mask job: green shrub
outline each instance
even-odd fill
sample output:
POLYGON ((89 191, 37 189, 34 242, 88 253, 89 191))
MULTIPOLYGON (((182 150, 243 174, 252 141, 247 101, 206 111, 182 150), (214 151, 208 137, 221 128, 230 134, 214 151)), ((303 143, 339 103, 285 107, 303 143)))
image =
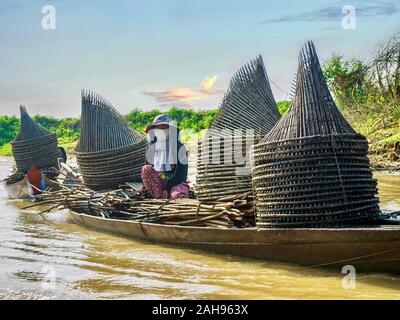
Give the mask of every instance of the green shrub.
POLYGON ((284 115, 289 108, 291 104, 291 101, 289 101, 283 100, 285 101, 281 101, 277 102, 278 109, 281 115, 284 115))
POLYGON ((12 156, 12 148, 10 143, 8 143, 1 146, 0 147, 0 155, 7 156, 12 156))

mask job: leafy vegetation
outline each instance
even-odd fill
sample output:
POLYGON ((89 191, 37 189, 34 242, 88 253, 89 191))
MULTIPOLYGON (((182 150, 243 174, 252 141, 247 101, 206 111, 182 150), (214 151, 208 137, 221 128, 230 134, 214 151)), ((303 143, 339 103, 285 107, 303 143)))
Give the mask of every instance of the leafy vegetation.
MULTIPOLYGON (((208 110, 196 111, 189 109, 182 109, 172 108, 166 113, 170 115, 176 122, 178 127, 181 129, 191 130, 197 133, 204 129, 208 128, 209 125, 218 111, 217 109, 212 110, 208 110)), ((153 121, 154 117, 158 115, 163 112, 156 109, 149 111, 142 111, 138 109, 135 109, 125 116, 125 118, 132 127, 138 131, 142 131, 153 121)))
POLYGON ((331 89, 338 104, 347 118, 358 131, 368 136, 378 130, 393 127, 399 127, 400 123, 400 33, 392 38, 385 44, 381 45, 374 58, 370 61, 364 61, 357 59, 346 59, 341 56, 334 56, 324 65, 323 70, 331 89))
POLYGON ((15 117, 4 116, 0 117, 0 146, 2 146, 12 140, 16 135, 18 131, 19 125, 19 120, 15 117))
POLYGON ((281 115, 284 115, 289 108, 291 104, 291 101, 289 101, 283 100, 285 101, 281 101, 277 102, 278 109, 281 115))
POLYGON ((4 144, 4 145, 0 147, 0 155, 7 156, 12 156, 12 152, 11 145, 10 143, 8 143, 4 144))
POLYGON ((324 65, 323 70, 337 103, 346 117, 356 130, 368 137, 370 144, 369 153, 372 164, 377 167, 397 167, 400 156, 400 33, 390 39, 387 43, 381 44, 373 59, 366 61, 358 59, 346 59, 341 56, 334 56, 324 65))

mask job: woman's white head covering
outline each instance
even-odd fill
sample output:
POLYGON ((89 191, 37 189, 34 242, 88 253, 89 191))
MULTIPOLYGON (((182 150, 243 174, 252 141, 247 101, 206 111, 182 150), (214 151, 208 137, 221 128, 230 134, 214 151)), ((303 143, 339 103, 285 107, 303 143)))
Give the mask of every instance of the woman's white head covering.
POLYGON ((156 117, 153 122, 155 126, 152 130, 156 139, 154 150, 154 167, 157 172, 172 171, 171 164, 173 161, 173 157, 170 151, 170 139, 169 128, 164 129, 160 129, 156 127, 156 126, 161 124, 166 124, 169 126, 173 124, 172 118, 168 114, 163 114, 156 117))
POLYGON ((169 136, 169 129, 153 129, 156 139, 154 153, 154 166, 155 170, 160 172, 167 171, 171 171, 171 162, 172 162, 170 149, 169 145, 170 141, 169 136))

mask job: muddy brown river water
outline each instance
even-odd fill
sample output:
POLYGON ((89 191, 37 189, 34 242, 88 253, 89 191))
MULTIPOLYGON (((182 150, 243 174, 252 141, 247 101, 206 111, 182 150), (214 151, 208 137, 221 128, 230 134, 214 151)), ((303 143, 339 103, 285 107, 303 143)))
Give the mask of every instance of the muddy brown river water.
MULTIPOLYGON (((19 209, 27 204, 20 201, 9 201, 2 185, 0 191, 0 299, 91 299, 95 298, 106 299, 400 299, 400 276, 384 274, 356 274, 356 289, 347 289, 341 285, 344 274, 339 270, 326 271, 273 262, 264 262, 176 247, 152 244, 89 230, 74 224, 70 219, 67 211, 50 213, 40 217, 35 211, 24 211, 19 209)), ((382 207, 400 210, 400 176, 377 173, 382 207)), ((8 175, 11 163, 7 159, 0 161, 0 181, 8 175)))

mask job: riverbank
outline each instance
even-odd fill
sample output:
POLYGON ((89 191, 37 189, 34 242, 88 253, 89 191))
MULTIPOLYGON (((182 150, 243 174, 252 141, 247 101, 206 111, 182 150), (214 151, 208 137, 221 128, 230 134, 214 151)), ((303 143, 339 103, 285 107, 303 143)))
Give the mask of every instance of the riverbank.
POLYGON ((0 162, 9 162, 13 160, 14 159, 10 156, 6 156, 0 155, 0 162))
POLYGON ((369 146, 369 157, 372 165, 375 169, 396 170, 400 170, 400 131, 398 127, 392 127, 394 128, 389 128, 378 130, 368 136, 369 146))

